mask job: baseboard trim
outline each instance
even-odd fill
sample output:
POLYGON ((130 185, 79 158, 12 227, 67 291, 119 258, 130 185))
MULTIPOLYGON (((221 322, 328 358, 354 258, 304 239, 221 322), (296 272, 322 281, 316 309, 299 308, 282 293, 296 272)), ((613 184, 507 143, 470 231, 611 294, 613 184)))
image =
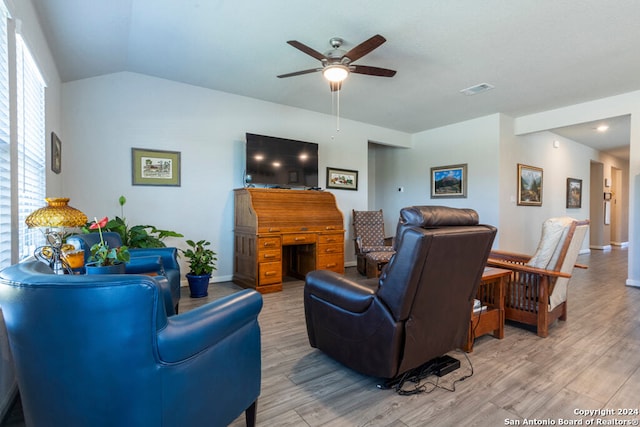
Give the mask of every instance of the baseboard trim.
POLYGON ((640 288, 640 281, 637 280, 627 279, 625 283, 627 286, 640 288))
POLYGON ((628 247, 629 243, 628 241, 626 242, 611 242, 611 245, 621 247, 628 247))
POLYGON ((579 255, 589 254, 591 253, 591 249, 587 249, 589 248, 585 249, 581 249, 579 252, 579 255))
POLYGON ((594 245, 590 246, 590 249, 593 249, 606 251, 610 251, 612 250, 612 246, 611 245, 597 246, 592 246, 594 245))

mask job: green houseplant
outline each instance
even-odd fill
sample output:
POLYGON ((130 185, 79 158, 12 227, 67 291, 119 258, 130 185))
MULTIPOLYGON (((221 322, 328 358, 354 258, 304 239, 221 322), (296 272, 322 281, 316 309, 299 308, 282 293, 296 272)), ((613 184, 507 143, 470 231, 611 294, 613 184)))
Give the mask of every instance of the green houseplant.
POLYGON ((216 254, 212 249, 208 248, 210 242, 205 240, 201 240, 197 242, 190 240, 185 241, 190 248, 184 250, 180 249, 181 254, 186 258, 189 265, 189 271, 186 275, 189 285, 191 297, 196 298, 203 297, 208 295, 208 284, 213 270, 216 270, 216 263, 217 259, 216 254))
POLYGON ((108 218, 104 217, 99 222, 96 217, 89 227, 90 230, 98 230, 100 237, 100 242, 96 243, 90 248, 91 254, 85 267, 87 274, 102 274, 111 273, 120 274, 124 273, 125 263, 130 260, 130 254, 126 245, 115 248, 109 247, 108 243, 104 241, 102 233, 103 228, 108 223, 108 218))
MULTIPOLYGON (((167 237, 183 237, 183 235, 174 231, 159 229, 152 225, 139 225, 129 226, 124 215, 124 207, 126 200, 125 196, 120 196, 118 200, 121 208, 121 217, 117 216, 106 223, 103 228, 104 231, 116 232, 120 235, 123 245, 132 248, 158 248, 166 246, 163 240, 167 237)), ((84 233, 89 233, 92 229, 88 224, 83 227, 84 233)))

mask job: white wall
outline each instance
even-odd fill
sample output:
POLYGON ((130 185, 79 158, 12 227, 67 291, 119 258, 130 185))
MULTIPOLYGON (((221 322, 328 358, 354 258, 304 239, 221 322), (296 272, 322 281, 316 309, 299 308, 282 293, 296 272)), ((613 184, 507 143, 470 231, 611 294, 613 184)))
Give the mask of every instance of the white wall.
MULTIPOLYGON (((321 188, 325 186, 326 166, 359 170, 358 191, 332 190, 343 213, 346 230, 350 230, 350 210, 366 208, 368 188, 367 173, 368 156, 367 152, 368 140, 374 140, 405 147, 411 143, 409 134, 342 119, 340 132, 336 132, 334 117, 133 73, 118 73, 64 84, 62 92, 63 96, 64 126, 61 136, 64 146, 62 163, 64 194, 71 197, 71 205, 85 212, 90 218, 120 215, 118 196, 123 195, 128 199, 124 214, 130 224, 149 224, 183 233, 187 239, 208 239, 218 254, 218 270, 214 272, 214 280, 230 280, 233 269, 233 189, 241 187, 244 167, 244 141, 246 132, 276 136, 319 143, 319 180, 321 188), (131 147, 177 151, 181 152, 181 187, 131 186, 131 147)), ((346 235, 345 259, 347 263, 355 262, 351 236, 346 235)), ((167 244, 184 247, 183 239, 170 239, 167 244)))
POLYGON ((392 235, 397 223, 399 210, 404 207, 415 205, 440 205, 463 208, 471 208, 478 211, 481 223, 499 226, 500 218, 498 205, 499 195, 499 156, 499 127, 500 115, 497 114, 426 131, 413 135, 413 149, 405 149, 376 146, 376 209, 382 208, 385 213, 385 228, 388 235, 392 235), (430 199, 430 175, 432 167, 462 164, 467 163, 467 198, 430 199), (398 192, 398 187, 404 187, 405 192, 398 192))
POLYGON ((515 134, 523 134, 580 123, 583 123, 610 117, 615 117, 629 114, 631 118, 630 123, 630 158, 628 170, 629 214, 629 238, 628 277, 626 284, 634 286, 640 286, 640 261, 638 257, 640 250, 640 210, 640 90, 615 96, 521 117, 516 119, 515 134))
MULTIPOLYGON (((385 212, 385 226, 388 236, 395 228, 398 211, 403 207, 413 205, 442 205, 454 207, 467 207, 477 210, 481 221, 499 227, 495 247, 504 250, 530 254, 534 252, 540 239, 541 225, 547 218, 566 215, 581 219, 590 218, 590 161, 603 162, 609 169, 613 166, 626 170, 625 162, 600 153, 586 146, 547 131, 538 132, 522 136, 514 136, 514 119, 497 114, 419 133, 413 136, 414 148, 408 150, 390 147, 375 146, 376 176, 375 209, 383 208, 385 212), (468 198, 448 199, 431 199, 429 191, 430 167, 468 163, 468 198), (517 163, 543 168, 543 202, 541 207, 517 206, 517 163), (583 200, 581 209, 566 209, 566 181, 569 177, 583 180, 583 200), (552 147, 555 140, 559 141, 559 148, 552 147), (398 187, 404 187, 405 193, 398 192, 398 187)), ((589 239, 583 242, 583 251, 589 251, 589 239)))
MULTIPOLYGON (((320 185, 324 187, 326 166, 359 170, 358 191, 333 191, 344 216, 347 266, 354 263, 351 222, 351 209, 385 209, 387 235, 393 234, 399 209, 408 205, 436 204, 477 209, 482 222, 495 225, 499 230, 495 246, 501 249, 529 253, 534 251, 539 239, 540 225, 547 217, 565 215, 589 218, 589 163, 593 160, 626 170, 626 164, 604 157, 594 150, 546 131, 515 135, 517 129, 527 128, 527 118, 514 119, 496 114, 411 135, 343 119, 340 132, 336 132, 334 117, 132 73, 120 73, 63 84, 63 194, 72 197, 72 204, 91 216, 120 215, 117 198, 123 194, 129 199, 124 213, 130 224, 148 223, 181 232, 188 238, 210 240, 220 257, 214 280, 227 280, 232 276, 233 188, 241 187, 244 161, 244 133, 252 132, 320 143, 320 185), (182 155, 182 187, 148 187, 131 185, 131 147, 180 151, 182 155), (462 163, 468 164, 468 197, 463 199, 431 199, 429 188, 430 167, 462 163), (517 162, 544 169, 543 205, 539 207, 516 206, 517 162), (583 179, 583 204, 581 209, 566 209, 566 177, 583 179), (560 140, 560 148, 553 148, 553 140, 560 140), (376 175, 369 178, 369 163, 376 175), (375 189, 369 189, 370 182, 375 182, 375 189)), ((183 248, 183 239, 173 239, 169 243, 183 248)))
MULTIPOLYGON (((501 241, 501 249, 517 252, 532 254, 535 250, 540 239, 541 225, 548 218, 567 215, 577 219, 589 219, 590 160, 598 154, 595 150, 549 132, 540 132, 516 138, 513 147, 513 162, 507 166, 509 206, 502 213, 506 219, 503 223, 505 234, 510 237, 501 241), (543 191, 542 206, 517 206, 517 163, 543 168, 543 191), (566 186, 567 178, 582 179, 582 208, 566 209, 566 186), (553 144, 557 140, 560 146, 554 149, 553 144)), ((588 251, 589 242, 586 238, 582 247, 584 251, 588 251)))

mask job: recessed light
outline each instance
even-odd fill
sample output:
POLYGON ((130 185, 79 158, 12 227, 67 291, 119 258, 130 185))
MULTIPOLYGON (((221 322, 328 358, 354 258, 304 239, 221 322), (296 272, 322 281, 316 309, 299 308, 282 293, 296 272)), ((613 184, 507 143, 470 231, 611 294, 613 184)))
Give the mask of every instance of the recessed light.
POLYGON ((609 128, 609 126, 605 124, 604 125, 600 125, 595 129, 599 132, 604 132, 608 130, 609 128))
POLYGON ((469 96, 484 92, 493 89, 494 87, 493 85, 486 83, 482 83, 467 88, 459 91, 463 94, 469 96))

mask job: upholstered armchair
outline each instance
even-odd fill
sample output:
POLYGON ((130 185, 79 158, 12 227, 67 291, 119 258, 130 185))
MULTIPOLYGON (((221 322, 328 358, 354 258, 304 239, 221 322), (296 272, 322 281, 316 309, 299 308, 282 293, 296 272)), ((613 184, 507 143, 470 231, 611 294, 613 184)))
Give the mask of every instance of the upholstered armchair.
POLYGON ((167 278, 162 276, 130 275, 55 275, 47 265, 39 262, 26 262, 9 267, 0 272, 0 302, 13 355, 26 426, 227 426, 245 411, 248 425, 254 425, 257 398, 260 392, 261 364, 260 333, 257 317, 262 307, 262 296, 254 290, 243 290, 179 315, 167 316, 163 295, 167 278))
POLYGON ((381 270, 389 261, 395 251, 392 245, 392 237, 385 237, 383 212, 382 210, 372 211, 359 211, 353 210, 352 213, 353 218, 354 238, 358 272, 370 278, 379 276, 381 270))
POLYGON ((567 298, 569 281, 589 225, 589 220, 580 221, 567 217, 547 219, 543 224, 541 239, 534 255, 532 256, 502 251, 492 251, 488 260, 489 266, 513 270, 505 291, 505 319, 534 326, 540 338, 548 336, 550 326, 556 319, 567 320, 567 298))
POLYGON ((14 368, 13 358, 9 347, 7 334, 1 310, 0 311, 0 422, 2 421, 10 409, 17 393, 17 385, 14 368))
POLYGON ((471 210, 431 206, 403 208, 395 238, 397 250, 378 279, 354 281, 330 271, 312 271, 306 275, 304 294, 305 319, 310 344, 350 368, 364 374, 382 378, 391 379, 464 345, 468 331, 473 302, 497 229, 488 225, 479 225, 477 213, 471 210))
MULTIPOLYGON (((175 312, 178 312, 180 296, 180 268, 177 259, 177 248, 171 247, 166 247, 162 248, 130 248, 129 251, 131 258, 130 262, 126 264, 126 273, 131 274, 138 274, 153 273, 163 275, 167 277, 170 287, 175 312)), ((74 245, 77 249, 83 249, 86 263, 90 255, 90 250, 92 246, 100 241, 100 233, 75 234, 67 238, 67 243, 74 245)), ((102 232, 103 238, 110 247, 117 247, 122 246, 122 241, 120 235, 115 232, 102 232)))

